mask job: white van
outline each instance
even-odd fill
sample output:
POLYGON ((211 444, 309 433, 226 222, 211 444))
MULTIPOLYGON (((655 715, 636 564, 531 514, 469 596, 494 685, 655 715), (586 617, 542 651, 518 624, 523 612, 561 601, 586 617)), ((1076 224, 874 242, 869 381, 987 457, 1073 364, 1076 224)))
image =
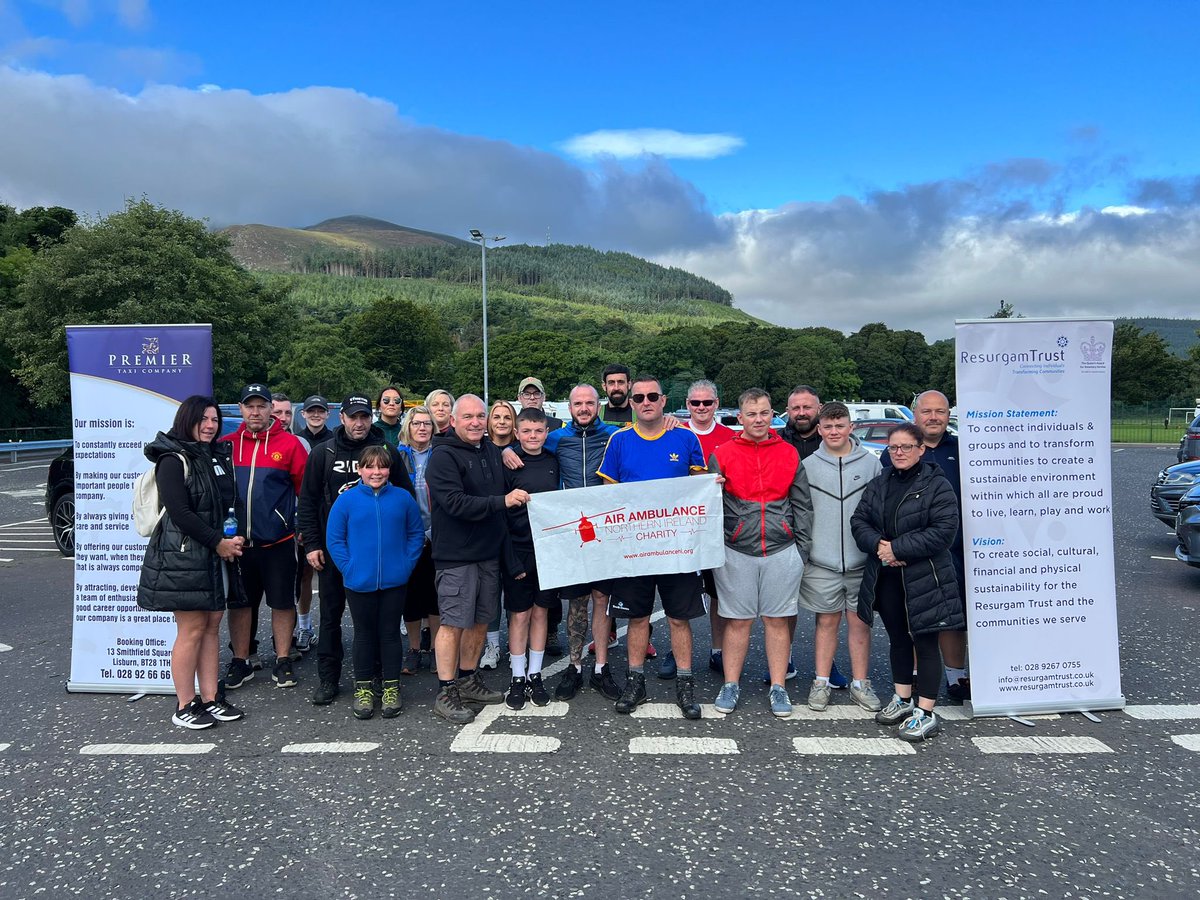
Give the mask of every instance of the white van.
POLYGON ((852 421, 857 421, 865 419, 902 419, 912 422, 915 418, 913 412, 908 406, 893 402, 842 401, 850 411, 852 421))

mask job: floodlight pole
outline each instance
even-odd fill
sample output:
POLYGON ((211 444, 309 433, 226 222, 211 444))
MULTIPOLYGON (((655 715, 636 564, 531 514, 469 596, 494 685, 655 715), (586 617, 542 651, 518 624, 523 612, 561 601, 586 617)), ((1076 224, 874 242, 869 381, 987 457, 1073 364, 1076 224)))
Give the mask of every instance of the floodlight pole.
MULTIPOLYGON (((481 248, 482 319, 483 340, 482 344, 483 356, 483 399, 486 410, 489 403, 488 343, 487 286, 487 247, 488 239, 479 229, 471 229, 469 233, 472 240, 480 244, 481 248)), ((494 236, 490 239, 494 244, 504 240, 506 236, 494 236)))

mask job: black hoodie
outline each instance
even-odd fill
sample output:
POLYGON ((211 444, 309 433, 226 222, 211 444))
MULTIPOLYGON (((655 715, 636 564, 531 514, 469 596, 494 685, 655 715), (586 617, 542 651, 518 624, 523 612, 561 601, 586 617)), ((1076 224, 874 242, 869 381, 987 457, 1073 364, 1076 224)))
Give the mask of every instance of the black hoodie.
POLYGON ((499 449, 486 440, 477 446, 462 440, 453 431, 435 438, 426 471, 426 484, 429 490, 431 511, 431 549, 435 568, 441 569, 502 558, 515 567, 510 570, 517 574, 524 569, 512 559, 506 516, 504 469, 499 449))

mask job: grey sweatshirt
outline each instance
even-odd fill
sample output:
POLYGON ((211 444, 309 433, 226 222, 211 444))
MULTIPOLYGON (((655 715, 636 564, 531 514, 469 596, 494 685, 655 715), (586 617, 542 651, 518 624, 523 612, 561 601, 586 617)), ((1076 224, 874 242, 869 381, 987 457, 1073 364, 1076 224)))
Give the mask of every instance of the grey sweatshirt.
POLYGON ((809 481, 813 509, 812 548, 807 562, 841 573, 863 568, 867 555, 858 549, 850 530, 850 521, 866 486, 881 470, 880 460, 855 442, 852 451, 844 457, 835 457, 827 451, 824 444, 802 461, 809 481))

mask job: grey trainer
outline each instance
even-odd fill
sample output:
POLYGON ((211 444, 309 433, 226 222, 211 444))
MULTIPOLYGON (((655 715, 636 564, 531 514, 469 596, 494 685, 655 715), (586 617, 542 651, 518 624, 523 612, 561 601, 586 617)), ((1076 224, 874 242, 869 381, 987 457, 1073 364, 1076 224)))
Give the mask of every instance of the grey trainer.
POLYGON ((823 682, 817 679, 814 679, 811 686, 807 701, 807 705, 811 710, 818 711, 823 711, 827 709, 832 695, 832 689, 827 681, 823 682))
POLYGON ((849 686, 849 693, 853 701, 864 710, 871 712, 878 712, 882 707, 882 703, 873 689, 869 679, 863 679, 861 687, 855 687, 853 680, 849 686))
POLYGON ((898 727, 898 735, 901 739, 910 742, 919 742, 938 733, 940 729, 940 720, 934 712, 926 712, 918 708, 898 727))
POLYGON ((457 683, 459 695, 463 701, 485 704, 495 704, 503 702, 505 698, 504 693, 490 689, 476 670, 470 675, 459 679, 457 683))
POLYGON ((894 694, 892 699, 886 707, 876 713, 875 720, 878 724, 887 725, 893 725, 898 724, 911 716, 914 709, 914 705, 911 699, 903 699, 894 694))

